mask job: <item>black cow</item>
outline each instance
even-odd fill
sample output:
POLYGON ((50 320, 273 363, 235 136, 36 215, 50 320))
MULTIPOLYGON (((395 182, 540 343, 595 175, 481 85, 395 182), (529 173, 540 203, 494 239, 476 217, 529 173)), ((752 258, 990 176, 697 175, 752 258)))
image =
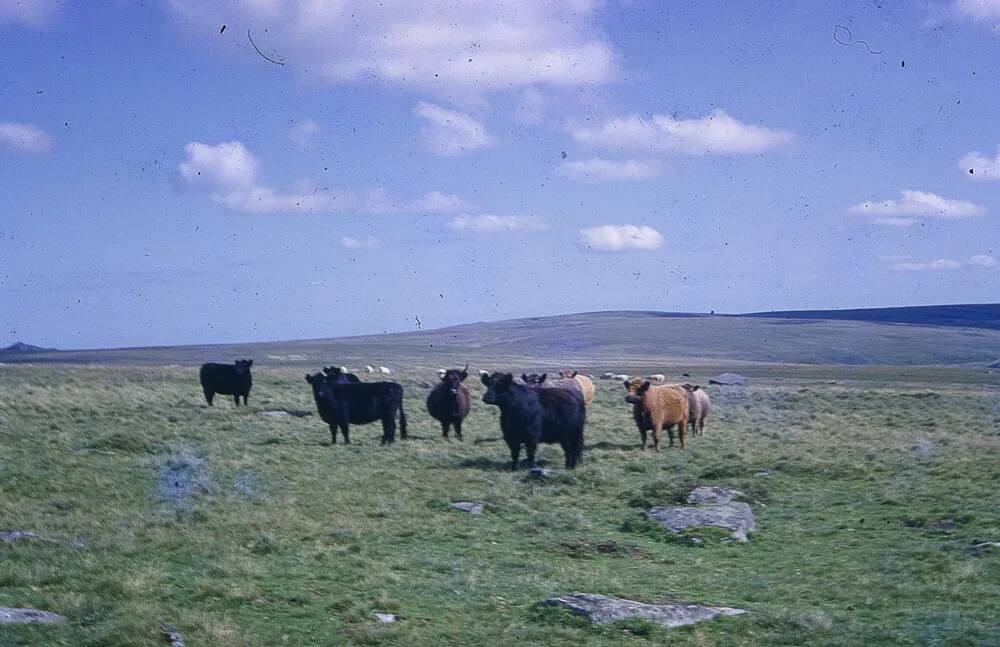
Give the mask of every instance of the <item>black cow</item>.
POLYGON ((487 404, 498 406, 501 413, 501 427, 504 439, 509 446, 512 462, 512 471, 517 469, 521 444, 525 445, 529 463, 534 466, 535 453, 538 443, 559 443, 564 451, 566 469, 574 469, 582 460, 586 412, 583 398, 579 393, 566 389, 553 388, 547 389, 518 384, 510 373, 494 373, 480 377, 487 388, 482 400, 487 404))
POLYGON ((306 381, 311 384, 318 411, 323 421, 329 425, 332 443, 336 444, 338 426, 346 443, 350 443, 349 424, 365 424, 381 420, 383 430, 382 445, 394 442, 396 429, 395 417, 398 409, 400 436, 405 439, 407 435, 407 424, 403 404, 403 389, 399 384, 391 382, 357 383, 333 381, 323 374, 318 373, 313 375, 306 375, 306 381))
POLYGON ((462 421, 469 414, 471 407, 471 400, 468 387, 461 382, 468 377, 468 363, 464 369, 451 369, 444 372, 439 383, 432 389, 427 398, 426 403, 427 409, 431 416, 440 422, 443 437, 447 438, 451 425, 455 430, 456 436, 461 442, 462 438, 462 421))
POLYGON ((323 368, 323 372, 328 380, 331 380, 335 383, 361 383, 361 381, 355 374, 342 371, 341 368, 332 366, 323 368))
POLYGON ((213 363, 204 363, 200 369, 200 382, 209 407, 213 405, 213 399, 215 394, 233 395, 236 406, 240 405, 240 396, 243 396, 243 404, 247 405, 247 398, 252 385, 252 381, 250 368, 254 360, 237 360, 233 365, 213 363))

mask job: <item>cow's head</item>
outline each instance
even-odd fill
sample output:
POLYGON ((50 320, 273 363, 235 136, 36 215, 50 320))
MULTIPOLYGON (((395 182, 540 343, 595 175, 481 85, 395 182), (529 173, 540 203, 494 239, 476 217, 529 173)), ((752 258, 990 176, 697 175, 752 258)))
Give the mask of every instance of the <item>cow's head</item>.
POLYGON ((526 384, 541 385, 546 379, 548 375, 544 373, 539 375, 540 374, 531 373, 533 374, 522 374, 521 379, 526 384))
POLYGON ((560 372, 560 377, 566 379, 575 377, 578 373, 577 371, 570 369, 565 369, 560 372))
POLYGON ((461 386, 461 382, 465 380, 468 376, 468 363, 464 369, 449 369, 440 374, 442 382, 447 384, 447 387, 451 395, 457 396, 461 386))
POLYGON ((487 404, 498 405, 507 398, 514 383, 512 374, 496 372, 494 374, 481 375, 481 381, 487 388, 486 392, 483 396, 483 402, 487 404))
POLYGON ((644 394, 650 387, 650 382, 642 380, 638 378, 634 378, 623 382, 624 387, 627 392, 624 400, 628 403, 634 404, 641 403, 644 394))
POLYGON ((683 386, 684 390, 685 389, 689 392, 693 392, 698 390, 702 388, 700 385, 694 385, 687 383, 686 382, 683 386))
POLYGON ((253 362, 253 359, 243 359, 239 360, 236 360, 234 366, 234 372, 238 375, 248 375, 250 372, 250 368, 253 362))

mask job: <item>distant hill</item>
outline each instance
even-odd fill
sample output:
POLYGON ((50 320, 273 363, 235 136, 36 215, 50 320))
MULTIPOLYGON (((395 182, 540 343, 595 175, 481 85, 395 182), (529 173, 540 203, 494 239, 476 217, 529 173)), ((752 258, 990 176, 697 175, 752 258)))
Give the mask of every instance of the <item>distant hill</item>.
POLYGON ((858 309, 782 311, 749 313, 738 316, 749 317, 860 321, 880 323, 979 328, 1000 330, 1000 303, 992 304, 970 304, 858 309))
POLYGON ((21 353, 27 353, 50 352, 57 349, 40 347, 22 342, 16 342, 0 350, 0 353, 12 353, 16 354, 21 353))
POLYGON ((116 364, 196 364, 207 361, 231 361, 237 357, 254 357, 256 365, 294 364, 312 368, 329 362, 355 367, 371 364, 435 367, 467 360, 499 366, 656 366, 668 362, 692 364, 699 362, 753 362, 822 365, 970 365, 984 367, 1000 358, 1000 330, 978 327, 916 325, 893 322, 765 316, 685 315, 651 312, 620 311, 588 313, 465 324, 440 329, 342 338, 257 343, 30 353, 0 353, 0 362, 62 362, 116 364))

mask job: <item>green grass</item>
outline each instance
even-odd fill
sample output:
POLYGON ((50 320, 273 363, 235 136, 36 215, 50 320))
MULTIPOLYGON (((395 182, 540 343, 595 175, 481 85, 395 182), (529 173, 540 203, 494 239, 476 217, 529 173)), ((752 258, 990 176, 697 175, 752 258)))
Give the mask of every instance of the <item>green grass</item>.
POLYGON ((445 645, 546 644, 967 645, 998 644, 1000 610, 998 553, 972 551, 973 540, 1000 540, 1000 516, 994 491, 1000 476, 1000 402, 996 384, 976 371, 922 369, 903 380, 895 370, 867 369, 865 381, 829 384, 842 370, 813 368, 807 376, 775 367, 744 391, 711 391, 715 407, 704 437, 689 440, 688 449, 641 453, 620 387, 602 381, 589 418, 583 467, 566 473, 558 447, 545 447, 540 456, 556 474, 545 484, 508 472, 495 409, 482 405, 479 383, 464 443, 443 440, 422 407, 430 372, 403 371, 412 439, 382 449, 376 426, 354 427, 355 445, 329 446, 329 432, 317 417, 266 419, 256 412, 276 408, 314 408, 300 368, 257 369, 248 409, 224 400, 205 408, 192 368, 4 367, 0 370, 0 528, 35 531, 58 541, 0 544, 0 606, 30 606, 67 615, 64 626, 0 627, 0 645, 155 645, 161 623, 177 625, 190 645, 445 645), (671 537, 641 518, 642 506, 676 502, 698 483, 740 487, 752 498, 759 529, 747 545, 723 544, 712 532, 701 546, 671 537), (654 601, 674 598, 744 608, 750 613, 669 631, 640 621, 600 627, 539 602, 577 590, 654 601), (201 461, 193 499, 170 503, 157 496, 158 471, 177 460, 201 461), (456 500, 482 501, 487 511, 477 518, 447 507, 456 500), (400 615, 395 625, 377 625, 375 611, 400 615))

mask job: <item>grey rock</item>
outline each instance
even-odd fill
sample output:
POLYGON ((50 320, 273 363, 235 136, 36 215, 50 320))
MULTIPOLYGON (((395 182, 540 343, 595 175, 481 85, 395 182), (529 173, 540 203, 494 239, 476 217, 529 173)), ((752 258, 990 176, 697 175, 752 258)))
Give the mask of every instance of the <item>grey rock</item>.
POLYGON ((733 373, 723 373, 708 380, 710 385, 739 386, 747 386, 747 378, 741 375, 733 373))
POLYGON ((45 537, 31 531, 17 530, 5 530, 0 532, 0 540, 8 543, 12 543, 23 540, 53 541, 45 537))
POLYGON ((769 469, 762 469, 755 472, 753 476, 762 477, 770 477, 775 473, 769 469))
POLYGON ((740 502, 730 502, 730 503, 692 507, 677 506, 673 507, 657 507, 646 510, 646 515, 668 530, 677 532, 696 527, 721 527, 731 530, 733 538, 741 542, 747 541, 747 535, 756 530, 753 512, 748 504, 740 502))
POLYGON ((278 418, 289 417, 290 414, 288 412, 281 410, 276 410, 272 411, 263 411, 258 413, 259 416, 267 418, 278 418))
POLYGON ((973 548, 977 550, 986 550, 992 548, 996 549, 1000 549, 1000 541, 988 541, 974 544, 973 548))
POLYGON ((161 630, 164 640, 170 643, 171 647, 184 647, 185 644, 182 635, 178 629, 172 625, 168 624, 162 624, 161 630))
POLYGON ((0 607, 0 625, 25 624, 53 624, 66 622, 66 618, 61 615, 49 612, 28 608, 16 608, 0 607))
POLYGON ((553 474, 553 470, 536 466, 531 468, 529 472, 529 476, 536 478, 550 478, 553 474))
POLYGON ((719 615, 732 616, 744 614, 745 610, 727 607, 714 607, 682 602, 663 604, 648 604, 625 599, 587 593, 574 593, 570 595, 546 600, 547 604, 566 607, 574 612, 585 616, 593 623, 603 624, 630 619, 642 619, 670 628, 689 625, 714 618, 719 615))
POLYGON ((450 507, 459 510, 465 511, 476 516, 481 515, 484 510, 484 505, 480 503, 463 501, 461 502, 457 502, 450 504, 450 507))
POLYGON ((379 613, 374 614, 378 622, 385 624, 389 624, 393 623, 397 621, 397 617, 393 614, 379 613))
POLYGON ((744 492, 731 488, 719 486, 701 486, 694 489, 687 497, 687 503, 694 505, 717 504, 723 504, 731 502, 735 498, 744 497, 748 496, 744 492))

